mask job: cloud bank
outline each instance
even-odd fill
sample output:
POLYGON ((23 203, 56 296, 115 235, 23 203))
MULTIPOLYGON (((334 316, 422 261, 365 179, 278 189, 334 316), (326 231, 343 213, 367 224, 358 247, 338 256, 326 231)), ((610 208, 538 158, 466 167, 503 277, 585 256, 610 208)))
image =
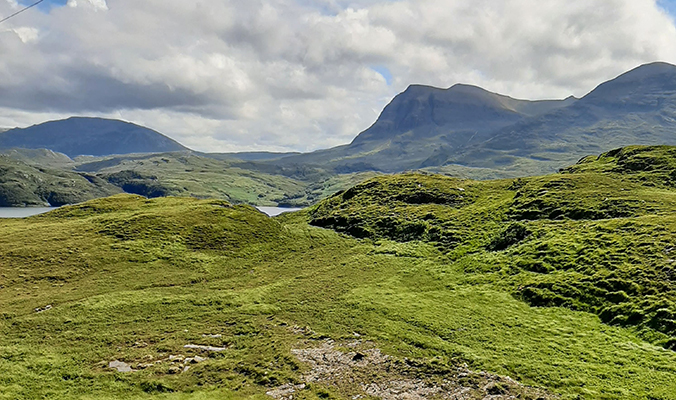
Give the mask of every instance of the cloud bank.
MULTIPOLYGON (((533 99, 584 95, 598 84, 642 63, 660 60, 676 63, 676 30, 673 17, 656 0, 470 0, 341 1, 337 0, 229 0, 192 1, 176 0, 69 0, 65 6, 29 11, 0 25, 0 126, 22 126, 72 115, 87 115, 120 118, 154 128, 190 147, 201 151, 288 150, 307 151, 347 143, 374 122, 385 103, 412 83, 448 87, 460 81, 512 96, 533 99)), ((8 15, 21 7, 15 0, 0 0, 0 15, 8 15)))

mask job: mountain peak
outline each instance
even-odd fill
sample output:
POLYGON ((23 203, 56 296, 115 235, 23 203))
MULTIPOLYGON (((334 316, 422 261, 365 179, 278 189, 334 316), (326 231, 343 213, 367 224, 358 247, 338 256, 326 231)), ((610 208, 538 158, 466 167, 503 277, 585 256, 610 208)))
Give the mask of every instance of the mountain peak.
POLYGON ((676 65, 663 62, 655 62, 639 66, 609 81, 603 83, 583 98, 586 103, 601 103, 612 106, 620 104, 624 106, 634 105, 642 108, 648 108, 652 105, 658 105, 652 100, 676 93, 676 65))
POLYGON ((44 148, 63 153, 72 158, 79 155, 91 155, 98 156, 118 154, 164 152, 188 150, 184 146, 154 130, 125 121, 101 118, 81 117, 71 117, 67 119, 51 121, 25 128, 16 128, 0 133, 0 148, 20 148, 33 149, 44 148))

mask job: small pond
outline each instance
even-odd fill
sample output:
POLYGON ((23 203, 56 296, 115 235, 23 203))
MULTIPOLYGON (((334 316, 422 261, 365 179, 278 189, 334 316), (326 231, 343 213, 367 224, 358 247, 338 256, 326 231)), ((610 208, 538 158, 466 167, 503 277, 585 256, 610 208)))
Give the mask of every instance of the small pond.
POLYGON ((23 218, 31 216, 48 212, 56 209, 59 207, 0 207, 0 218, 23 218))
POLYGON ((256 207, 258 210, 266 214, 271 217, 279 215, 286 212, 292 212, 302 210, 302 208, 298 208, 278 207, 256 207))

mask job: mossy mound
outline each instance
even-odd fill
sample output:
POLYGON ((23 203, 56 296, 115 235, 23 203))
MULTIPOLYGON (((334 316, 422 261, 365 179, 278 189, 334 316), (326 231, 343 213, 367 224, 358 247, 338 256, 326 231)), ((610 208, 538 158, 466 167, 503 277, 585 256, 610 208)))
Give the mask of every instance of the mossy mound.
POLYGON ((411 174, 378 177, 320 203, 309 211, 310 224, 331 228, 360 238, 389 239, 404 242, 418 240, 432 242, 466 268, 468 273, 481 273, 481 279, 487 279, 484 272, 491 271, 494 279, 512 287, 513 294, 535 306, 559 306, 596 313, 607 323, 635 327, 656 343, 676 350, 676 281, 671 253, 676 236, 676 191, 671 183, 671 175, 676 176, 676 147, 637 147, 614 150, 597 157, 589 157, 556 175, 496 181, 466 181, 438 176, 411 174))

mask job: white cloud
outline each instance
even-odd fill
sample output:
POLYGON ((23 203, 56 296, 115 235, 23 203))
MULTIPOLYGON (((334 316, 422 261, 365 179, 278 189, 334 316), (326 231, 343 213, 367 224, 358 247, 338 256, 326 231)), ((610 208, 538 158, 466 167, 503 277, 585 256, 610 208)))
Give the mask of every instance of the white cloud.
MULTIPOLYGON (((490 90, 525 98, 581 96, 598 84, 640 64, 657 60, 676 63, 676 29, 672 18, 652 0, 472 0, 410 0, 388 1, 364 0, 224 0, 202 1, 166 0, 117 0, 108 4, 103 0, 68 0, 69 7, 55 8, 46 14, 33 9, 7 22, 0 30, 0 126, 25 125, 52 118, 86 114, 122 118, 152 127, 200 151, 255 150, 311 150, 346 143, 373 122, 384 105, 411 82, 447 87, 459 82, 477 84, 490 90), (390 86, 373 67, 389 69, 393 78, 390 86)), ((17 10, 15 1, 0 2, 0 16, 17 10)))
POLYGON ((19 27, 12 29, 18 36, 23 43, 29 43, 37 41, 39 36, 39 30, 35 28, 31 27, 19 27))
POLYGON ((109 9, 108 8, 106 0, 68 0, 67 5, 72 8, 81 7, 89 7, 95 10, 101 10, 105 11, 109 9))

